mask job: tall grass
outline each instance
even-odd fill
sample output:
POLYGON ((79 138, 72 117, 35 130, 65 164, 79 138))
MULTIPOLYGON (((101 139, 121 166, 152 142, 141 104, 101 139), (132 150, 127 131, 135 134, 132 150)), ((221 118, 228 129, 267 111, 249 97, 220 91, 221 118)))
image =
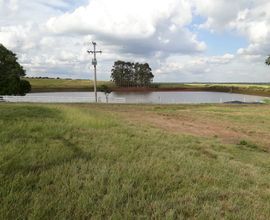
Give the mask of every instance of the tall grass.
MULTIPOLYGON (((270 179, 269 170, 270 158, 268 152, 257 150, 251 150, 236 145, 220 143, 216 138, 206 138, 174 133, 165 132, 157 128, 135 123, 128 123, 114 111, 115 106, 75 105, 56 105, 0 104, 0 219, 152 219, 268 219, 270 215, 270 179)), ((161 112, 175 112, 177 106, 157 108, 161 112)), ((197 110, 191 106, 186 108, 190 108, 191 114, 196 114, 197 110)), ((121 109, 132 109, 132 106, 120 106, 121 109)), ((212 106, 208 108, 217 117, 212 106)), ((245 107, 241 110, 245 115, 245 107)))

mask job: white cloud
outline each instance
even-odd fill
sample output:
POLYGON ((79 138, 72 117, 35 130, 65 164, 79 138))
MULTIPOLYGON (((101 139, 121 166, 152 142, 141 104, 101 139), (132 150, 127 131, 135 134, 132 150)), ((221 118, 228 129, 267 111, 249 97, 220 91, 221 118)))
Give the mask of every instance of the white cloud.
POLYGON ((180 28, 191 22, 192 19, 191 6, 189 2, 185 0, 171 0, 163 1, 147 0, 149 1, 141 0, 95 0, 91 0, 88 6, 80 7, 71 13, 67 13, 59 17, 52 18, 48 21, 47 25, 50 30, 56 33, 70 32, 74 33, 75 32, 88 33, 98 32, 115 36, 121 38, 146 38, 154 34, 158 23, 163 20, 170 20, 171 25, 176 25, 180 28))
POLYGON ((250 44, 248 48, 244 49, 240 49, 241 53, 254 53, 256 54, 261 53, 265 55, 266 50, 270 51, 270 2, 267 0, 248 0, 250 1, 242 0, 235 1, 231 0, 222 0, 218 1, 214 0, 205 0, 207 1, 194 0, 197 15, 198 14, 204 16, 207 20, 206 22, 200 25, 201 28, 205 28, 211 31, 216 31, 220 32, 225 31, 232 31, 243 36, 243 37, 247 38, 250 44))
POLYGON ((239 11, 244 10, 250 7, 251 3, 251 1, 243 0, 205 0, 204 1, 198 0, 193 0, 194 5, 196 14, 206 18, 206 22, 200 26, 203 28, 211 29, 216 31, 223 30, 227 28, 229 23, 237 18, 239 11))
POLYGON ((120 59, 134 61, 149 62, 156 74, 156 80, 173 81, 270 81, 268 68, 264 65, 264 57, 270 53, 270 3, 266 0, 162 0, 158 1, 152 0, 81 0, 77 1, 53 0, 0 0, 0 42, 17 53, 21 61, 24 65, 29 75, 42 75, 59 76, 75 78, 85 78, 90 76, 90 63, 91 57, 86 52, 92 40, 97 40, 99 49, 104 51, 99 60, 99 79, 109 79, 111 66, 115 60, 120 59), (248 41, 249 45, 244 48, 239 48, 236 54, 212 55, 206 55, 207 46, 198 35, 200 28, 219 33, 228 32, 240 35, 248 41), (199 29, 191 29, 192 22, 197 15, 205 19, 205 23, 199 25, 199 29))
POLYGON ((182 56, 170 57, 155 70, 156 74, 157 81, 182 82, 266 82, 270 82, 270 74, 266 74, 269 72, 268 67, 262 64, 265 59, 261 56, 243 56, 228 54, 221 56, 182 56))
POLYGON ((192 22, 192 6, 188 0, 170 0, 164 1, 146 0, 113 0, 93 0, 86 6, 80 7, 71 13, 66 13, 60 16, 52 18, 47 22, 47 27, 52 33, 59 34, 73 34, 82 35, 89 34, 107 43, 118 45, 122 48, 121 51, 126 53, 145 54, 154 54, 162 50, 164 54, 171 53, 191 53, 205 51, 206 45, 202 42, 198 41, 195 34, 191 33, 185 26, 192 22))
POLYGON ((29 23, 29 24, 24 25, 12 26, 4 27, 0 27, 0 42, 2 43, 11 49, 18 51, 19 50, 28 50, 33 48, 37 46, 38 42, 38 38, 40 37, 39 27, 29 23))

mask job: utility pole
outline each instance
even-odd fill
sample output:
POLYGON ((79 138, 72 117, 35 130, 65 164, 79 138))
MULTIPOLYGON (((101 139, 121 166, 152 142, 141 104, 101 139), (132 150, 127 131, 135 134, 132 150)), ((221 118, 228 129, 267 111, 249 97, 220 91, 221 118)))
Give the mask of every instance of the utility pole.
POLYGON ((102 51, 96 51, 96 44, 97 46, 96 42, 92 42, 94 49, 93 51, 88 50, 87 52, 90 54, 93 54, 94 56, 94 58, 92 60, 92 64, 94 67, 94 86, 95 100, 96 104, 98 102, 97 95, 97 72, 96 74, 97 70, 97 63, 96 54, 99 53, 100 53, 101 55, 102 51))

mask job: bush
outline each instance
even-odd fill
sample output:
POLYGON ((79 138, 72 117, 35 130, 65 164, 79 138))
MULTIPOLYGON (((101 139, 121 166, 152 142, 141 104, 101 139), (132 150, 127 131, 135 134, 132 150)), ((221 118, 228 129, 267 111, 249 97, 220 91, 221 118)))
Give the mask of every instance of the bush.
POLYGON ((25 80, 21 80, 20 83, 20 92, 19 90, 20 95, 25 95, 27 93, 31 92, 31 86, 29 82, 25 80))

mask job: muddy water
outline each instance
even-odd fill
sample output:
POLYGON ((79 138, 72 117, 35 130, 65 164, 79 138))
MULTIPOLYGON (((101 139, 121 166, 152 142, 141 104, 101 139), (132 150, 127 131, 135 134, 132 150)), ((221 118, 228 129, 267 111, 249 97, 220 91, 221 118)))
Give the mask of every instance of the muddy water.
MULTIPOLYGON (((219 103, 232 101, 251 102, 259 102, 266 98, 263 97, 248 95, 228 93, 214 92, 142 92, 127 92, 123 93, 119 92, 114 92, 109 95, 109 103, 142 103, 165 104, 188 104, 211 103, 219 103)), ((52 92, 48 93, 32 93, 25 96, 5 96, 4 100, 11 102, 34 102, 57 103, 89 103, 94 102, 94 93, 88 92, 52 92)), ((99 102, 106 102, 106 96, 102 93, 98 93, 98 98, 99 102)))

